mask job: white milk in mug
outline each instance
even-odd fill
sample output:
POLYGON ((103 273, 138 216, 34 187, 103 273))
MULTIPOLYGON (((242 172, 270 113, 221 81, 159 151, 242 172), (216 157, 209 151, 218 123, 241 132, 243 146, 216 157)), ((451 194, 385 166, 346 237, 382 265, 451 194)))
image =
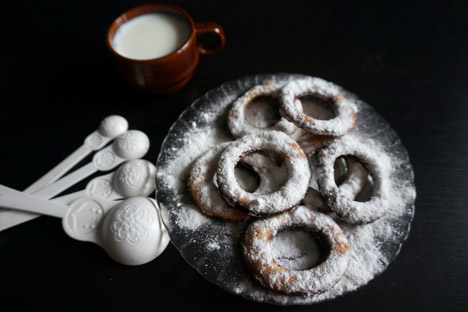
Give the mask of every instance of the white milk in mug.
POLYGON ((146 60, 158 58, 165 56, 175 51, 182 46, 189 36, 190 32, 189 26, 183 18, 175 14, 157 13, 149 13, 134 18, 123 24, 117 31, 113 39, 112 44, 117 53, 127 58, 139 60, 146 60))

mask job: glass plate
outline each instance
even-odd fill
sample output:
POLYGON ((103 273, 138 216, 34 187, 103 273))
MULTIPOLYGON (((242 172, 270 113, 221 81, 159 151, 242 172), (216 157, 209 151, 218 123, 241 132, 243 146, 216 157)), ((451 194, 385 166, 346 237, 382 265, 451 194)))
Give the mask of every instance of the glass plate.
POLYGON ((177 247, 182 255, 202 276, 226 290, 254 301, 285 305, 310 304, 332 299, 355 290, 365 285, 376 276, 382 273, 395 258, 408 235, 414 212, 415 189, 413 172, 407 153, 398 136, 385 120, 377 114, 371 106, 363 102, 350 92, 342 90, 343 95, 353 99, 358 107, 358 123, 352 134, 363 139, 369 138, 381 144, 384 150, 390 157, 394 169, 395 183, 398 187, 392 194, 400 199, 383 218, 371 224, 359 226, 353 226, 338 222, 349 241, 351 257, 350 263, 354 268, 352 274, 345 274, 337 285, 324 293, 307 297, 283 295, 264 288, 245 270, 239 246, 243 232, 249 220, 237 223, 220 221, 206 216, 196 207, 187 189, 187 181, 193 162, 202 154, 219 143, 233 140, 226 123, 226 116, 232 102, 254 85, 262 84, 267 82, 282 83, 295 79, 307 77, 303 75, 279 73, 251 76, 228 82, 206 93, 185 110, 171 128, 163 143, 157 162, 157 199, 161 207, 164 221, 168 228, 172 243, 177 247), (373 256, 371 267, 368 261, 362 260, 373 256), (372 237, 364 239, 366 233, 372 233, 372 237))

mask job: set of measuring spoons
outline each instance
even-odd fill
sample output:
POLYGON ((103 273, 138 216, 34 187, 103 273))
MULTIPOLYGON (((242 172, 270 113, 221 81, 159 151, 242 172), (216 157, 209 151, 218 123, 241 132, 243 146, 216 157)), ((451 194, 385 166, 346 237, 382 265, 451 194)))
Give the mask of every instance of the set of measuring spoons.
POLYGON ((128 124, 124 117, 113 115, 104 119, 97 130, 92 133, 85 139, 84 144, 50 171, 22 192, 0 185, 0 207, 62 218, 63 230, 71 237, 77 240, 96 243, 104 249, 113 260, 126 265, 139 265, 152 261, 164 251, 170 241, 167 231, 161 220, 160 211, 156 201, 148 197, 155 189, 155 180, 156 168, 151 162, 141 159, 149 149, 149 139, 143 132, 136 130, 128 130, 128 124), (84 190, 58 197, 55 196, 98 171, 108 171, 118 167, 116 171, 91 179, 84 190), (64 177, 69 170, 93 151, 97 151, 90 162, 64 177), (112 144, 105 146, 113 140, 112 144))

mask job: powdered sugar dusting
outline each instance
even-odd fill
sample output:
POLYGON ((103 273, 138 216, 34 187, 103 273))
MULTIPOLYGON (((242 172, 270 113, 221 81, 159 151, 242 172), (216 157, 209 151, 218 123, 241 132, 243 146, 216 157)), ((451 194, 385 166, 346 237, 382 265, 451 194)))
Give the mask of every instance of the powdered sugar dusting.
MULTIPOLYGON (((228 84, 209 93, 197 102, 188 114, 184 114, 170 133, 161 150, 157 175, 158 199, 164 211, 163 218, 169 229, 171 239, 187 260, 199 270, 201 274, 228 291, 256 301, 286 305, 299 304, 309 304, 331 299, 356 289, 366 284, 377 275, 383 272, 396 255, 407 235, 414 208, 415 193, 412 170, 405 150, 397 136, 379 116, 374 112, 372 108, 344 90, 340 89, 345 97, 352 100, 358 108, 358 122, 355 129, 350 135, 363 140, 372 139, 378 143, 379 149, 389 157, 389 174, 392 178, 387 190, 391 205, 384 216, 372 223, 361 225, 346 224, 333 213, 329 214, 341 228, 348 241, 349 247, 349 263, 341 278, 333 287, 322 293, 306 297, 280 294, 263 288, 246 272, 238 246, 245 228, 251 220, 238 223, 220 222, 204 215, 194 203, 187 189, 187 179, 194 161, 201 155, 216 145, 233 140, 226 125, 226 117, 231 103, 253 86, 269 82, 282 83, 305 77, 300 75, 280 75, 251 76, 228 84)), ((285 248, 292 238, 304 239, 298 231, 285 235, 278 235, 273 243, 280 248, 275 249, 275 258, 284 259, 284 266, 293 268, 307 265, 308 261, 313 262, 313 248, 308 250, 309 255, 300 252, 300 248, 285 248)), ((317 187, 317 183, 312 180, 309 185, 317 187)), ((312 175, 316 176, 315 170, 312 165, 312 175)))
POLYGON ((289 231, 284 231, 279 233, 272 239, 271 246, 271 251, 274 259, 282 266, 290 269, 299 270, 303 270, 311 268, 318 264, 323 256, 324 251, 319 241, 312 236, 307 231, 301 230, 291 230, 289 231))
POLYGON ((199 212, 197 208, 193 205, 189 205, 179 213, 176 221, 178 226, 190 230, 195 230, 199 228, 205 224, 209 223, 211 221, 206 216, 199 212))

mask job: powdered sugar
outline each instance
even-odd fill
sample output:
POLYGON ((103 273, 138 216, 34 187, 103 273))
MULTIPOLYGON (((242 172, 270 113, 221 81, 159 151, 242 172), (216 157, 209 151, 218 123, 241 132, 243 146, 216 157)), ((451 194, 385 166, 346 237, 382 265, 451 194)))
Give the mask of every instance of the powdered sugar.
POLYGON ((306 231, 296 229, 298 230, 283 231, 274 236, 271 241, 271 250, 273 258, 278 262, 278 264, 284 267, 295 270, 304 270, 309 269, 319 264, 323 257, 325 252, 320 242, 306 231))
POLYGON ((182 228, 189 230, 195 230, 199 228, 205 224, 209 224, 210 220, 209 218, 200 212, 196 206, 192 205, 187 205, 185 208, 181 210, 177 217, 177 225, 182 228))
MULTIPOLYGON (((164 211, 164 221, 168 226, 173 243, 179 248, 186 259, 199 270, 201 274, 230 292, 241 295, 252 300, 288 305, 295 304, 308 304, 330 299, 356 289, 364 285, 376 275, 382 273, 398 252, 409 230, 408 226, 412 217, 415 194, 412 172, 406 153, 397 136, 379 116, 367 105, 342 89, 344 96, 351 98, 358 108, 358 124, 351 136, 365 141, 372 138, 378 143, 379 149, 389 157, 391 184, 388 188, 388 195, 391 199, 391 205, 384 216, 375 222, 364 225, 351 225, 341 221, 335 214, 330 214, 342 229, 349 243, 349 264, 342 277, 335 286, 322 293, 307 297, 284 295, 264 289, 245 272, 238 245, 245 227, 249 224, 250 220, 239 223, 220 222, 206 216, 194 204, 187 190, 187 180, 194 161, 209 149, 221 143, 233 140, 226 126, 226 117, 231 103, 252 86, 268 82, 281 83, 304 77, 297 75, 266 75, 264 76, 250 77, 226 84, 203 97, 190 110, 190 114, 184 114, 172 130, 161 150, 157 176, 158 199, 164 211), (197 125, 192 128, 192 121, 197 125)), ((288 234, 277 236, 272 243, 285 249, 286 253, 282 253, 277 247, 274 257, 287 260, 284 264, 291 267, 304 265, 309 261, 313 261, 313 249, 309 251, 310 257, 306 257, 296 249, 285 248, 293 237, 304 238, 300 232, 292 232, 288 234)))

